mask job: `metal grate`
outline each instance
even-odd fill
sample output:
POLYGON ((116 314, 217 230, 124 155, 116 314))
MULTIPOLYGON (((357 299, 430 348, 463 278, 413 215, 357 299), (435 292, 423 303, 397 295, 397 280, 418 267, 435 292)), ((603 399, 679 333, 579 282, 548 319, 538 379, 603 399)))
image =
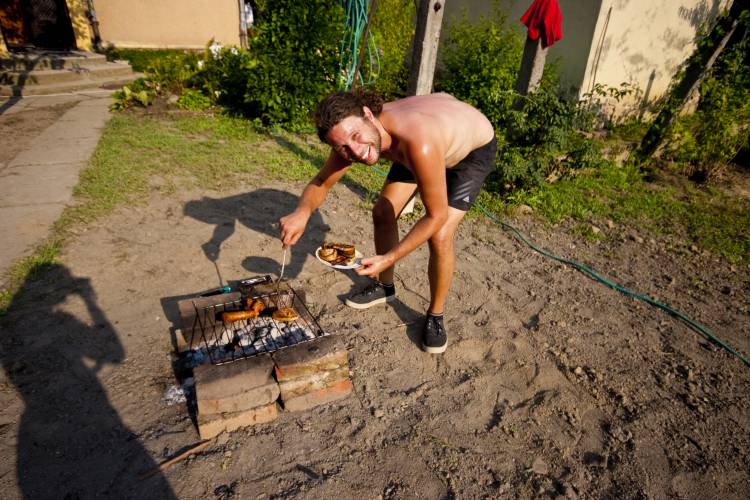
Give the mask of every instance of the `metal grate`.
POLYGON ((201 310, 194 304, 196 314, 194 322, 192 346, 202 343, 211 363, 216 364, 228 363, 236 360, 274 351, 312 340, 327 335, 313 318, 303 301, 292 288, 283 292, 244 296, 239 300, 205 307, 201 310), (265 306, 259 317, 225 324, 222 320, 222 313, 243 310, 248 299, 262 301, 265 306), (274 310, 287 307, 293 308, 298 316, 297 320, 285 322, 274 320, 272 316, 274 310))

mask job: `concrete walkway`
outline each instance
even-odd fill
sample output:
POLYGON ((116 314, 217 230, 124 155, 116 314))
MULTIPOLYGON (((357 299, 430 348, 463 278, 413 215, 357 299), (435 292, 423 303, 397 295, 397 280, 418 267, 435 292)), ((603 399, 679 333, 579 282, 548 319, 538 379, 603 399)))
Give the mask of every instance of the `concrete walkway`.
POLYGON ((35 247, 46 239, 53 224, 60 216, 65 206, 71 202, 73 188, 78 182, 80 170, 86 166, 101 135, 102 130, 110 116, 109 107, 112 101, 109 93, 94 92, 65 96, 24 98, 14 102, 0 101, 0 107, 5 106, 4 114, 21 113, 26 109, 69 102, 73 99, 79 102, 32 140, 29 146, 4 166, 0 165, 0 266, 0 286, 6 272, 15 261, 32 253, 35 247))

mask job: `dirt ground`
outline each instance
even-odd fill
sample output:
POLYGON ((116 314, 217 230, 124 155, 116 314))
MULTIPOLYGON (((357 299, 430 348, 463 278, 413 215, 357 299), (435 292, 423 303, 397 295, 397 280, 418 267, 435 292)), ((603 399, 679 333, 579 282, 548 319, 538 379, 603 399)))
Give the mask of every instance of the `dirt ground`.
MULTIPOLYGON (((446 310, 449 348, 442 357, 424 354, 417 344, 428 293, 426 248, 421 248, 398 264, 397 302, 365 311, 352 311, 339 299, 362 280, 349 271, 335 271, 318 264, 312 252, 324 239, 354 242, 365 254, 373 252, 369 214, 357 204, 361 195, 339 184, 293 251, 285 274, 293 287, 306 290, 309 308, 325 330, 343 336, 349 348, 355 391, 348 399, 304 413, 283 413, 275 422, 219 436, 208 448, 146 479, 138 475, 200 440, 186 404, 167 405, 165 390, 177 383, 170 330, 178 325, 177 300, 227 281, 278 271, 281 252, 275 221, 293 208, 303 184, 241 186, 233 193, 187 192, 171 197, 155 196, 145 205, 124 207, 80 231, 65 249, 61 262, 40 279, 27 282, 2 323, 0 398, 0 490, 3 498, 335 498, 750 498, 750 368, 708 342, 673 317, 597 283, 578 272, 535 253, 483 218, 464 221, 456 238, 457 270, 446 310)), ((562 227, 549 227, 529 213, 512 220, 538 244, 560 255, 578 259, 604 275, 683 311, 743 352, 750 355, 750 280, 748 270, 697 252, 668 250, 671 243, 623 226, 602 224, 608 240, 593 244, 571 238, 562 227)))

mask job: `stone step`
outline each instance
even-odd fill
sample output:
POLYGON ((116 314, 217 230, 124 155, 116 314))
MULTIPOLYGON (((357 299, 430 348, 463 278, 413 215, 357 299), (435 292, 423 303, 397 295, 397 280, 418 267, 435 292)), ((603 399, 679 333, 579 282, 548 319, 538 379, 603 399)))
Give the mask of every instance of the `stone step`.
POLYGON ((90 68, 107 63, 106 57, 101 54, 79 51, 68 51, 64 52, 46 51, 32 53, 12 53, 7 57, 0 58, 0 69, 22 71, 55 69, 90 68))
POLYGON ((0 84, 21 87, 35 85, 41 85, 76 81, 86 79, 96 79, 110 77, 124 77, 132 74, 132 69, 126 61, 116 61, 90 67, 69 68, 59 69, 50 69, 26 71, 8 70, 0 71, 0 84))
POLYGON ((103 78, 88 78, 67 82, 22 86, 0 85, 0 97, 63 94, 81 91, 97 89, 110 89, 115 90, 130 83, 136 79, 144 75, 140 73, 131 73, 130 75, 124 76, 115 76, 103 78))

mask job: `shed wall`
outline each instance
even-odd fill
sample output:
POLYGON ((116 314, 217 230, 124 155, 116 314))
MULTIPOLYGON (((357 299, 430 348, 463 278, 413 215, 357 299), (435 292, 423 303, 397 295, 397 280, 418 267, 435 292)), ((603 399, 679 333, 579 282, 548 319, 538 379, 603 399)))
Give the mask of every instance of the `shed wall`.
POLYGON ((118 47, 141 48, 203 48, 211 38, 225 45, 239 45, 239 5, 237 0, 163 0, 159 1, 141 0, 95 0, 95 7, 102 39, 105 44, 110 43, 118 47))

